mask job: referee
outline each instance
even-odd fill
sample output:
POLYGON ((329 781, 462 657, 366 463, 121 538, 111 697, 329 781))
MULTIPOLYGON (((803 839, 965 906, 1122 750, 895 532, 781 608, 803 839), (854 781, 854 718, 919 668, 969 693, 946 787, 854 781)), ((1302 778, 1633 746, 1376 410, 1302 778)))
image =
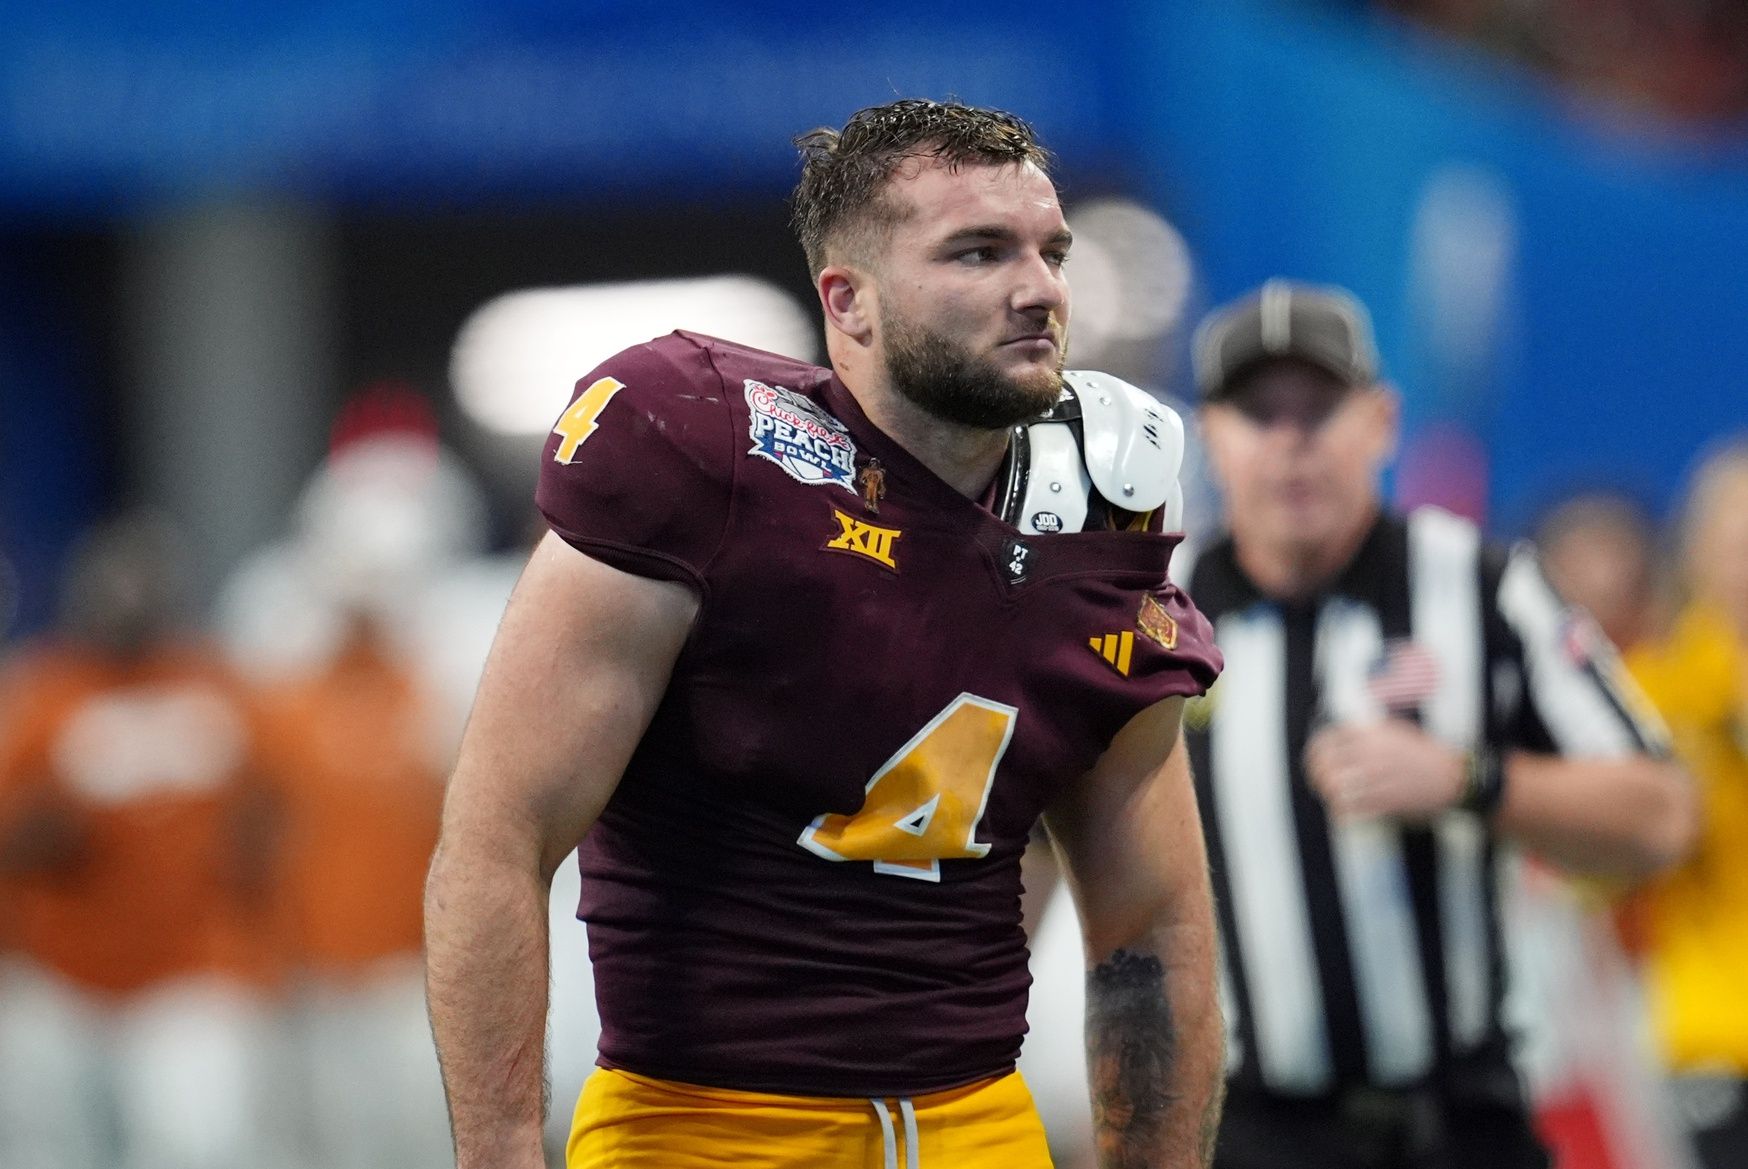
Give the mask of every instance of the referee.
POLYGON ((1379 380, 1366 311, 1346 292, 1276 281, 1211 315, 1198 332, 1195 352, 1205 439, 1226 502, 1229 534, 1200 554, 1187 576, 1189 592, 1214 624, 1227 673, 1187 719, 1220 916, 1230 1090, 1216 1164, 1224 1169, 1518 1168, 1549 1163, 1532 1133, 1500 1009, 1507 985, 1500 925, 1500 862, 1518 844, 1569 870, 1639 878, 1676 862, 1694 836, 1694 812, 1686 776, 1662 755, 1660 726, 1644 710, 1595 627, 1551 592, 1529 548, 1493 549, 1468 522, 1432 508, 1397 517, 1382 508, 1378 478, 1396 443, 1398 398, 1379 380))

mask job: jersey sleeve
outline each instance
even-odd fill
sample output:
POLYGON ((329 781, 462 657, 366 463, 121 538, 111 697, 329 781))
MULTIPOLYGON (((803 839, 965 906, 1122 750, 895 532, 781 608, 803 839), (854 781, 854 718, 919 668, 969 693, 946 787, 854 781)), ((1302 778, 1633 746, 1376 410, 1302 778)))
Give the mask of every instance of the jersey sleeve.
POLYGON ((1516 644, 1523 686, 1520 717, 1507 721, 1508 745, 1578 757, 1609 757, 1635 753, 1668 754, 1668 733, 1659 716, 1622 664, 1616 651, 1586 612, 1563 601, 1548 582, 1531 547, 1522 544, 1507 556, 1494 598, 1496 612, 1516 644))
POLYGON ((723 538, 732 486, 732 449, 729 409, 720 380, 705 350, 684 338, 671 335, 617 354, 578 382, 569 405, 553 427, 543 451, 535 502, 553 531, 576 548, 624 572, 704 587, 708 568, 723 538))
POLYGON ((1204 694, 1213 686, 1223 669, 1223 657, 1215 644, 1213 627, 1186 592, 1168 582, 1144 601, 1137 619, 1137 627, 1144 637, 1168 649, 1174 672, 1173 680, 1165 693, 1169 696, 1195 697, 1204 694))

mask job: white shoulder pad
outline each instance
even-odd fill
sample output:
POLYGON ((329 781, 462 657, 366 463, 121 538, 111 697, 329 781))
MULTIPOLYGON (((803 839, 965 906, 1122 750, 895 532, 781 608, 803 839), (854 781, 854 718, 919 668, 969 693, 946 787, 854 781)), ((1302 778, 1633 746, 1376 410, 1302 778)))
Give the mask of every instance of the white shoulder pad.
POLYGON ((1125 510, 1143 512, 1167 506, 1167 531, 1181 526, 1182 495, 1177 478, 1184 452, 1184 426, 1177 413, 1142 390, 1118 378, 1100 372, 1072 370, 1061 375, 1079 402, 1083 426, 1085 467, 1093 483, 1107 500, 1125 510))
POLYGON ((1007 518, 1024 531, 1044 533, 1082 531, 1086 520, 1092 483, 1085 469, 1082 453, 1073 428, 1067 422, 1036 422, 1027 427, 1028 462, 1025 475, 1023 502, 1019 513, 1007 518))

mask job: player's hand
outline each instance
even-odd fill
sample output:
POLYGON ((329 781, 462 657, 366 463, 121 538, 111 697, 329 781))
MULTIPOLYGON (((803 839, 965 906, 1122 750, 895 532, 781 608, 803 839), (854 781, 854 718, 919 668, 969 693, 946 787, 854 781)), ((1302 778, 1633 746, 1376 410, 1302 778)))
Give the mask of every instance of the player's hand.
POLYGON ((1461 797, 1465 781, 1465 758, 1463 753, 1431 737, 1411 722, 1388 718, 1369 724, 1335 724, 1316 733, 1307 744, 1304 757, 1308 779, 1335 817, 1348 820, 1381 817, 1415 820, 1428 819, 1454 804, 1461 797))

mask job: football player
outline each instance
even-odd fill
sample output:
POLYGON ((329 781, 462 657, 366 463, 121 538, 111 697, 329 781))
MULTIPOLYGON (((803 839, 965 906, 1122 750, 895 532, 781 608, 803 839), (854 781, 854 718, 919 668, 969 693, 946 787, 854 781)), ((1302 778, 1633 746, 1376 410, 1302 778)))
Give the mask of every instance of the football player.
POLYGON ((1179 728, 1181 702, 1211 685, 1220 665, 1205 621, 1165 576, 1177 524, 1181 422, 1142 392, 1101 374, 1065 372, 1070 234, 1041 148, 1025 123, 1000 111, 905 99, 805 136, 795 216, 824 314, 830 369, 682 331, 622 353, 583 378, 546 446, 537 500, 551 525, 506 610, 460 754, 428 890, 428 989, 461 1166, 540 1166, 546 886, 558 861, 581 841, 582 895, 602 1024, 599 1064, 578 1101, 568 1154, 570 1166, 1047 1166, 1046 1136, 1015 1069, 1029 981, 1019 905, 1021 851, 1041 814, 1061 852, 1083 922, 1088 968, 1088 1030, 1099 1140, 1111 1165, 1202 1165, 1216 1123, 1222 1058, 1205 856, 1179 728))

